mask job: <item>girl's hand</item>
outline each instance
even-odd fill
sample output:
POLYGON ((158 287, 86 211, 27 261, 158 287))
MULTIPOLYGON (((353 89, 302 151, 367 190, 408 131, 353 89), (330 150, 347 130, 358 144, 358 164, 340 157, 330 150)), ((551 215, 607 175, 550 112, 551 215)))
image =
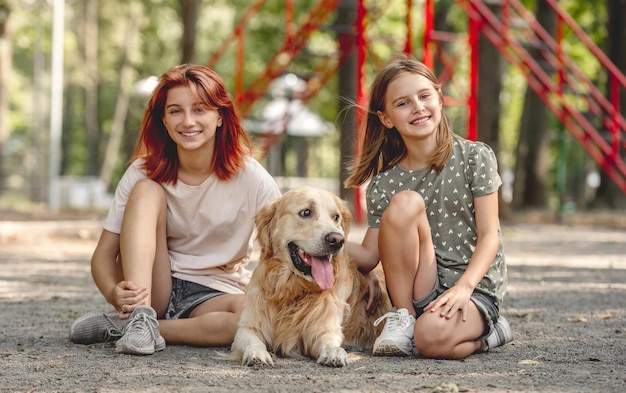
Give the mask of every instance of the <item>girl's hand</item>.
POLYGON ((424 312, 429 312, 434 313, 438 311, 441 318, 451 319, 457 311, 461 311, 462 320, 464 323, 467 319, 470 297, 473 292, 473 288, 461 285, 458 283, 443 293, 424 308, 424 312))
POLYGON ((369 315, 373 315, 375 312, 382 298, 382 293, 380 283, 376 275, 372 270, 368 273, 362 273, 367 280, 369 291, 368 289, 367 299, 366 310, 369 315))
POLYGON ((120 319, 127 319, 135 308, 140 305, 145 305, 144 299, 148 296, 147 288, 138 288, 132 281, 121 281, 113 288, 113 305, 120 313, 119 315, 120 319))

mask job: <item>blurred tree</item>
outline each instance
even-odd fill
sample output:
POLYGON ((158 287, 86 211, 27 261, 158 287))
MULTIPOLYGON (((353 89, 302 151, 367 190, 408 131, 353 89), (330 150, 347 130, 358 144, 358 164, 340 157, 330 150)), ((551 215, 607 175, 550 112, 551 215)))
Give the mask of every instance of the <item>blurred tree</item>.
POLYGON ((90 175, 97 175, 99 171, 99 144, 101 136, 101 131, 98 117, 99 109, 99 104, 98 87, 100 82, 99 73, 99 58, 98 54, 99 46, 99 0, 91 0, 83 3, 84 9, 84 35, 78 35, 79 40, 83 36, 82 44, 84 53, 85 73, 85 109, 84 113, 85 117, 85 126, 87 137, 87 154, 85 174, 90 175))
POLYGON ((8 141, 10 134, 8 118, 9 110, 9 99, 8 84, 9 76, 12 71, 12 55, 11 34, 9 24, 13 5, 13 1, 7 0, 0 0, 0 193, 6 189, 5 185, 7 176, 4 156, 5 146, 8 141))
POLYGON ((354 155, 358 123, 357 122, 357 108, 353 107, 357 99, 356 73, 357 67, 356 34, 355 23, 357 15, 356 2, 342 1, 338 7, 333 27, 337 34, 340 56, 345 56, 345 60, 338 70, 338 94, 337 105, 340 115, 337 120, 340 131, 340 167, 339 172, 340 190, 340 196, 347 201, 353 212, 355 207, 355 193, 343 187, 343 183, 348 176, 347 164, 354 155))
POLYGON ((180 8, 180 13, 182 21, 183 31, 181 38, 181 49, 182 53, 181 60, 181 64, 188 63, 195 63, 196 45, 196 28, 201 0, 179 0, 180 8))
POLYGON ((106 146, 106 151, 100 173, 100 178, 105 185, 110 185, 113 176, 114 170, 119 158, 128 113, 130 104, 130 100, 136 80, 136 75, 131 63, 132 52, 135 48, 135 44, 139 30, 139 26, 136 21, 142 16, 143 8, 142 4, 136 2, 128 4, 128 12, 126 22, 126 40, 121 55, 122 55, 118 82, 118 93, 108 143, 106 146))
MULTIPOLYGON (((626 42, 626 0, 606 0, 606 5, 608 17, 606 24, 607 34, 605 44, 606 52, 608 56, 617 67, 624 73, 626 73, 626 51, 624 51, 624 42, 626 42)), ((602 171, 600 184, 592 204, 593 207, 623 208, 626 206, 626 196, 615 184, 604 171, 602 171)), ((622 115, 626 115, 626 91, 622 88, 619 93, 620 111, 622 115)), ((621 152, 622 156, 626 156, 626 151, 622 139, 621 152)), ((610 83, 607 89, 607 96, 610 97, 612 93, 610 83)))
MULTIPOLYGON (((502 81, 504 70, 504 63, 499 51, 481 31, 479 38, 478 92, 477 139, 489 145, 494 151, 499 158, 500 156, 500 136, 501 132, 500 121, 502 115, 501 110, 501 102, 502 81)), ((500 208, 500 217, 507 218, 510 214, 507 204, 503 203, 501 199, 500 208)), ((495 13, 493 14, 500 16, 500 4, 488 4, 489 8, 495 13)))
MULTIPOLYGON (((550 167, 549 147, 550 141, 550 123, 551 115, 545 104, 532 88, 527 87, 521 118, 520 129, 516 155, 514 196, 513 203, 518 206, 525 207, 547 207, 548 194, 550 167)), ((548 33, 554 35, 556 24, 556 16, 550 6, 543 0, 538 0, 535 12, 536 18, 548 33)), ((540 61, 539 48, 529 48, 529 53, 540 61)))
MULTIPOLYGON (((133 86, 139 80, 156 75, 181 62, 204 63, 234 29, 235 24, 252 4, 249 0, 107 0, 66 1, 66 9, 63 141, 63 175, 98 175, 113 188, 126 166, 137 136, 147 97, 133 95, 133 86)), ((51 46, 51 3, 46 0, 23 0, 17 8, 15 0, 0 0, 0 175, 0 192, 8 188, 2 183, 8 174, 34 189, 45 183, 50 78, 48 71, 51 46), (10 155, 12 162, 9 167, 4 159, 10 155), (13 28, 7 29, 10 14, 13 28)), ((540 115, 546 106, 528 98, 521 116, 520 92, 524 85, 524 78, 494 61, 500 57, 482 39, 479 94, 479 139, 489 143, 500 156, 505 149, 507 166, 512 166, 519 121, 520 140, 519 149, 525 164, 519 164, 517 176, 520 206, 527 203, 524 198, 538 198, 544 206, 554 189, 551 169, 556 153, 550 149, 549 115, 540 115), (511 115, 497 117, 499 107, 511 115), (505 84, 501 85, 500 72, 504 72, 505 84)), ((355 65, 348 62, 344 72, 333 76, 307 104, 314 111, 342 127, 342 131, 324 136, 310 146, 307 165, 311 176, 343 178, 347 158, 353 154, 356 125, 349 112, 339 112, 352 96, 355 65)), ((245 55, 244 86, 261 73, 284 39, 290 26, 287 22, 284 0, 267 0, 259 12, 245 27, 245 55)), ((404 48, 406 0, 368 0, 368 43, 366 86, 390 54, 404 48)), ((619 48, 623 34, 624 0, 605 0, 602 4, 611 9, 609 23, 599 2, 562 0, 562 4, 589 33, 596 43, 607 39, 608 51, 620 67, 624 67, 623 52, 619 48)), ((306 79, 325 56, 337 56, 336 30, 324 27, 312 35, 305 49, 288 69, 306 79)), ((467 18, 455 0, 437 0, 436 29, 465 34, 467 18)), ((455 64, 455 80, 445 81, 446 94, 459 99, 467 84, 467 62, 462 60, 455 64)), ((235 51, 232 45, 215 67, 233 93, 235 76, 235 51)), ((309 11, 319 0, 294 0, 293 28, 304 21, 309 11)), ((286 176, 294 176, 302 162, 293 148, 285 145, 286 176)), ((466 114, 462 106, 448 108, 456 131, 464 135, 466 114)), ((570 50, 577 53, 575 59, 585 73, 593 72, 594 60, 581 53, 576 42, 570 42, 570 50)), ((419 3, 414 2, 415 52, 419 59, 422 13, 419 3)), ((346 7, 356 2, 345 0, 343 13, 334 16, 350 29, 354 15, 345 15, 346 7)), ((587 156, 577 144, 567 162, 587 156)), ((257 116, 270 97, 265 97, 254 107, 251 116, 257 116)), ((468 49, 459 42, 445 42, 450 51, 468 49)), ((585 165, 568 165, 568 172, 585 171, 585 165)), ((45 200, 25 187, 21 190, 37 201, 45 200)), ((585 178, 584 172, 567 177, 573 183, 585 178)), ((598 193, 598 203, 609 205, 601 188, 598 193)), ((545 0, 522 0, 528 6, 541 5, 545 0)), ((599 79, 599 86, 605 90, 605 80, 599 79)), ((613 183, 604 178, 601 187, 613 183)), ((544 14, 537 9, 537 18, 544 14)))

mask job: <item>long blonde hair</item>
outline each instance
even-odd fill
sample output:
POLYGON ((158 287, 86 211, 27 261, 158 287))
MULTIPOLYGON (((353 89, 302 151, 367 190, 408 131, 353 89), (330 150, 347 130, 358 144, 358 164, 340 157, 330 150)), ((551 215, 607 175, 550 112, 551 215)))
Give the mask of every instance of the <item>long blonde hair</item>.
POLYGON ((424 64, 405 54, 396 54, 391 59, 377 75, 371 87, 369 105, 362 127, 362 138, 358 155, 353 160, 349 167, 350 176, 345 180, 345 186, 349 188, 358 187, 380 172, 388 169, 395 165, 407 155, 406 146, 396 128, 388 129, 382 124, 377 114, 378 111, 384 112, 386 91, 390 83, 403 73, 411 73, 421 75, 430 80, 438 94, 442 107, 442 116, 436 132, 437 142, 437 148, 427 161, 434 170, 440 171, 450 158, 452 151, 452 137, 456 135, 452 132, 449 120, 443 109, 444 99, 441 86, 436 77, 424 64))

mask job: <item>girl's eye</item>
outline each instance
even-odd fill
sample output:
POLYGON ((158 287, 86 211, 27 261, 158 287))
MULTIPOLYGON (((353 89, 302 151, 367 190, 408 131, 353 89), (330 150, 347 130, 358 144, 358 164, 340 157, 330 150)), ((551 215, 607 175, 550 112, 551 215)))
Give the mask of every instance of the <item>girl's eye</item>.
POLYGON ((305 218, 303 217, 307 217, 311 216, 312 213, 310 209, 305 209, 299 212, 299 216, 305 218))

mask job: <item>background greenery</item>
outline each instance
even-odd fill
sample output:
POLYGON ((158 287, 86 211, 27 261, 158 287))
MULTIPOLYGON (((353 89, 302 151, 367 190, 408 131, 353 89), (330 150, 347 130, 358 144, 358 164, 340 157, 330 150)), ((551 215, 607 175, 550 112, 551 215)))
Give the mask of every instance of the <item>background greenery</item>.
MULTIPOLYGON (((126 165, 134 146, 147 97, 133 93, 136 82, 151 76, 157 76, 174 65, 185 61, 206 64, 253 2, 246 0, 65 0, 64 63, 64 81, 61 176, 104 178, 109 191, 113 190, 126 165), (122 130, 120 146, 112 151, 107 149, 117 127, 122 130), (112 175, 102 175, 106 156, 114 163, 112 175), (192 33, 192 51, 182 49, 191 41, 184 31, 192 33), (194 11, 192 19, 183 17, 185 9, 194 11)), ((23 204, 45 204, 47 196, 53 9, 54 0, 0 0, 0 18, 2 23, 0 89, 8 110, 0 113, 0 205, 11 208, 23 204)), ((625 196, 618 190, 605 190, 611 203, 598 204, 598 194, 585 185, 586 176, 598 170, 582 148, 552 117, 547 127, 539 131, 547 136, 549 146, 548 159, 540 165, 546 174, 545 195, 539 203, 526 201, 513 191, 514 200, 508 201, 513 208, 584 209, 594 206, 620 208, 625 196), (567 167, 564 186, 559 186, 559 165, 567 167)), ((406 33, 407 0, 370 0, 365 2, 369 12, 367 33, 369 41, 366 84, 370 83, 378 67, 394 52, 402 50, 406 33)), ((497 152, 501 171, 515 171, 526 80, 519 71, 504 64, 501 75, 493 75, 502 82, 499 97, 497 152)), ((260 73, 282 42, 285 35, 285 0, 268 0, 258 13, 245 27, 245 62, 244 83, 248 84, 260 73)), ((338 127, 336 131, 307 142, 306 169, 298 168, 298 160, 303 151, 297 137, 282 138, 282 175, 340 180, 341 159, 340 148, 345 142, 338 127)), ((313 34, 304 52, 296 58, 288 70, 306 78, 322 58, 336 53, 337 15, 331 15, 323 27, 313 34)), ((601 48, 609 38, 606 26, 608 5, 611 1, 592 1, 562 0, 561 4, 601 48)), ((336 74, 308 103, 309 108, 335 125, 340 118, 338 102, 354 98, 339 91, 336 74)), ((438 14, 436 28, 467 34, 467 16, 453 0, 439 0, 434 2, 438 14)), ((422 56, 424 1, 414 0, 411 8, 414 53, 418 59, 422 56)), ((574 41, 568 41, 567 51, 585 72, 602 83, 598 64, 574 41)), ((456 65, 454 78, 445 85, 445 93, 460 98, 468 88, 466 55, 456 65)), ((233 92, 235 82, 235 53, 233 45, 214 66, 233 92)), ((449 110, 456 132, 465 135, 467 114, 464 106, 451 106, 449 110)), ((318 1, 299 0, 295 2, 295 22, 299 24, 318 1)), ((464 40, 447 44, 451 52, 468 51, 464 40)), ((270 98, 266 97, 255 104, 250 115, 256 117, 270 98)), ((523 3, 533 12, 539 12, 541 0, 528 0, 523 3)))

